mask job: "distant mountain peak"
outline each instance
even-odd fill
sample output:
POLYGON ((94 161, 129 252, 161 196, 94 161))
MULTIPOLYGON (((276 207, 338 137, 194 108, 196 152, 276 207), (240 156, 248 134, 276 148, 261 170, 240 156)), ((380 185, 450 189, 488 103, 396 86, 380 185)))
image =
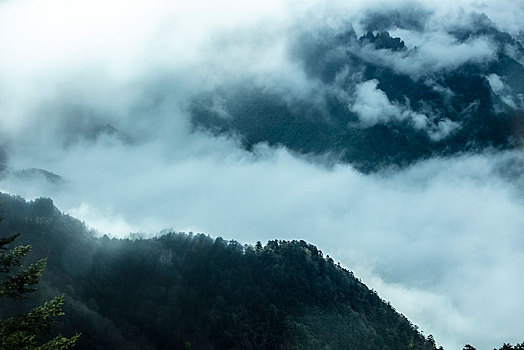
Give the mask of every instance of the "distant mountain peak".
POLYGON ((359 38, 359 41, 365 43, 367 42, 373 44, 376 49, 388 49, 394 51, 401 51, 406 49, 405 43, 398 37, 391 37, 389 32, 385 31, 379 32, 375 34, 369 30, 367 33, 359 38))

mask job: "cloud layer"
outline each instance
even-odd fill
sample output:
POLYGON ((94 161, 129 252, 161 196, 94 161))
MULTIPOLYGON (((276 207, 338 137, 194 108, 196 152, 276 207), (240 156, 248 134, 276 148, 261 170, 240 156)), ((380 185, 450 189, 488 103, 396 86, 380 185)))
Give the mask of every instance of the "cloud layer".
POLYGON ((110 139, 103 139, 91 146, 74 148, 54 157, 54 161, 38 163, 35 158, 45 158, 46 149, 26 163, 44 167, 63 175, 68 182, 60 186, 37 180, 31 182, 9 179, 2 183, 2 189, 31 198, 38 195, 51 196, 60 208, 86 221, 101 231, 120 236, 132 231, 155 232, 168 226, 176 230, 203 232, 251 243, 275 238, 308 240, 342 262, 428 333, 433 333, 439 342, 451 349, 469 342, 482 346, 496 346, 501 340, 517 342, 522 331, 518 316, 524 305, 521 297, 524 285, 520 272, 524 265, 524 242, 520 231, 524 227, 523 178, 510 175, 522 168, 522 153, 490 154, 424 161, 404 171, 365 176, 345 164, 327 168, 296 157, 286 151, 260 146, 253 154, 238 150, 233 140, 208 138, 194 133, 179 144, 149 143, 136 146, 117 143, 110 139))
POLYGON ((349 105, 349 109, 358 115, 359 119, 359 125, 363 127, 370 127, 379 124, 385 124, 392 121, 406 121, 418 130, 425 130, 432 140, 439 141, 446 138, 452 132, 460 127, 459 123, 446 118, 437 122, 435 122, 427 116, 421 113, 413 111, 408 106, 404 106, 391 102, 384 91, 380 90, 378 87, 379 82, 374 79, 357 84, 353 98, 353 103, 349 105))
MULTIPOLYGON (((476 1, 393 1, 340 2, 310 1, 223 1, 218 12, 214 0, 127 2, 79 1, 74 5, 62 0, 27 0, 0 2, 0 132, 9 156, 9 174, 0 181, 0 189, 27 197, 50 196, 60 208, 102 231, 121 236, 133 231, 156 232, 165 228, 199 231, 251 243, 276 238, 309 240, 348 267, 449 350, 468 342, 486 348, 521 340, 524 329, 518 317, 524 310, 523 292, 524 244, 521 231, 524 226, 523 155, 520 151, 429 159, 404 170, 389 170, 366 176, 343 164, 329 165, 261 144, 252 153, 241 150, 235 137, 217 137, 193 131, 186 108, 194 96, 230 82, 249 81, 267 90, 293 98, 316 97, 318 89, 330 89, 308 75, 288 49, 301 33, 341 32, 351 26, 362 35, 374 14, 397 10, 397 32, 409 47, 419 47, 413 55, 365 56, 401 71, 414 74, 427 69, 445 69, 466 61, 493 59, 493 43, 483 36, 460 42, 445 33, 458 24, 473 25, 471 11, 484 12, 500 28, 516 36, 523 31, 524 6, 508 1, 487 2, 479 6, 476 1), (63 182, 49 182, 42 174, 22 179, 15 171, 36 167, 61 175, 63 182), (424 22, 412 18, 422 13, 424 22)), ((432 124, 431 118, 388 99, 375 81, 355 81, 355 91, 339 91, 364 127, 392 120, 408 120, 415 128, 424 127, 438 140, 457 127, 452 121, 432 124)), ((487 77, 494 91, 504 97, 507 88, 499 77, 487 77)))

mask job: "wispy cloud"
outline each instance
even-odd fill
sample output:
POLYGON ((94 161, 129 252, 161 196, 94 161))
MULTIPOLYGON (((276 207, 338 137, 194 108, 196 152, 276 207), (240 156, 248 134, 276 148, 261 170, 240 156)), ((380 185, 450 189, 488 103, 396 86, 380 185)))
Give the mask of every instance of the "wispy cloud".
POLYGON ((353 101, 349 106, 350 110, 358 115, 359 119, 358 125, 362 127, 370 127, 379 124, 386 124, 390 122, 407 122, 412 125, 415 129, 425 131, 431 139, 438 141, 446 138, 447 136, 460 127, 459 123, 446 119, 436 121, 421 113, 413 111, 407 106, 391 102, 384 91, 378 88, 379 81, 374 79, 356 85, 353 101))
MULTIPOLYGON (((355 271, 369 284, 450 350, 469 342, 488 349, 506 341, 517 342, 524 330, 517 317, 524 311, 522 270, 524 266, 522 152, 476 154, 426 160, 402 171, 392 170, 365 176, 347 165, 324 166, 283 149, 259 145, 252 153, 241 150, 234 136, 218 137, 192 130, 187 106, 195 95, 242 81, 291 98, 323 101, 320 92, 337 93, 357 115, 362 127, 398 120, 405 121, 441 140, 457 126, 453 122, 416 111, 389 99, 374 80, 366 80, 347 67, 346 76, 355 73, 350 86, 326 85, 310 75, 291 50, 302 33, 340 33, 352 27, 359 34, 365 33, 370 14, 417 7, 424 21, 415 22, 408 16, 397 21, 392 35, 401 36, 410 51, 383 55, 361 46, 361 55, 405 73, 446 69, 470 61, 492 60, 495 48, 490 38, 480 35, 462 42, 448 33, 454 25, 470 25, 471 11, 484 12, 498 27, 515 35, 523 31, 524 7, 517 2, 433 1, 272 1, 254 2, 226 0, 219 5, 214 1, 99 1, 26 0, 0 2, 0 133, 8 145, 10 174, 0 181, 0 189, 30 198, 43 195, 52 197, 61 209, 80 217, 101 231, 120 236, 131 230, 155 232, 167 227, 204 232, 246 242, 279 238, 308 239, 355 271), (63 176, 64 183, 50 185, 42 176, 23 180, 14 171, 26 168, 40 168, 63 176)), ((488 77, 494 91, 503 94, 505 87, 493 76, 488 77)), ((441 94, 453 94, 441 86, 441 94)))

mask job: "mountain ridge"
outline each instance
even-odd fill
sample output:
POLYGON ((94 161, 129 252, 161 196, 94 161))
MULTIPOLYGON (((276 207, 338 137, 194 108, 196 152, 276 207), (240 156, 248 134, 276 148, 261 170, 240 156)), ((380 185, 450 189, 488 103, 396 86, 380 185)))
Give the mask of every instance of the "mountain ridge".
POLYGON ((66 295, 65 317, 57 327, 66 334, 78 331, 83 333, 76 347, 80 349, 98 348, 117 349, 207 349, 223 348, 234 349, 312 349, 357 347, 361 349, 435 349, 434 343, 420 334, 415 326, 345 269, 312 245, 302 241, 270 241, 264 246, 259 242, 253 246, 199 234, 170 233, 147 239, 110 239, 107 235, 96 239, 83 223, 60 212, 50 199, 40 198, 28 203, 19 197, 0 194, 2 221, 0 227, 1 235, 22 232, 18 243, 33 245, 32 258, 49 257, 41 289, 33 298, 18 305, 8 305, 7 311, 13 313, 58 292, 66 295))
POLYGON ((471 27, 450 28, 447 32, 448 40, 455 40, 458 46, 477 45, 485 52, 484 56, 449 59, 447 66, 424 61, 418 48, 405 43, 402 38, 390 35, 388 26, 382 26, 382 31, 370 31, 359 37, 352 28, 342 33, 305 33, 298 37, 290 54, 301 64, 309 81, 314 82, 311 93, 304 96, 277 93, 266 87, 247 81, 226 84, 195 98, 190 108, 193 126, 220 135, 233 133, 241 139, 246 149, 252 149, 258 142, 284 146, 296 152, 311 155, 334 154, 364 172, 373 172, 392 165, 403 167, 425 158, 450 155, 465 152, 476 152, 491 148, 510 149, 522 147, 524 138, 524 86, 521 78, 524 74, 524 66, 520 58, 524 57, 524 48, 518 39, 500 30, 484 15, 476 15, 471 27))

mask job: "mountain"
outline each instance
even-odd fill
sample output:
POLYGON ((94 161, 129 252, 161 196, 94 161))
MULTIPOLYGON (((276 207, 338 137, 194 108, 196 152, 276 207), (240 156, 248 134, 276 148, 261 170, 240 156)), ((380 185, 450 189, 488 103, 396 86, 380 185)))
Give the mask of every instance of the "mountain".
POLYGON ((452 27, 440 34, 455 46, 442 56, 432 57, 437 53, 406 44, 401 37, 391 36, 388 30, 404 32, 430 40, 432 34, 423 33, 422 24, 386 16, 370 16, 366 23, 367 33, 359 37, 351 27, 346 32, 304 33, 297 38, 291 55, 303 68, 311 91, 302 95, 267 87, 252 81, 230 82, 196 98, 191 107, 193 127, 217 134, 235 134, 240 137, 245 148, 250 149, 258 143, 265 142, 271 145, 283 145, 296 152, 309 155, 327 154, 352 164, 363 172, 376 171, 388 166, 404 166, 428 157, 484 150, 488 148, 507 149, 521 147, 524 139, 524 48, 520 39, 500 30, 484 14, 474 14, 468 25, 452 27))
POLYGON ((32 244, 31 260, 48 256, 48 265, 38 291, 31 299, 19 302, 2 302, 1 317, 16 312, 25 312, 33 305, 58 294, 66 295, 65 315, 56 326, 56 330, 68 335, 77 331, 83 332, 76 349, 350 349, 435 349, 433 337, 425 338, 413 324, 366 286, 349 271, 343 268, 314 246, 303 241, 270 241, 264 246, 258 242, 255 247, 200 234, 169 233, 152 238, 111 239, 106 236, 98 238, 79 221, 60 212, 50 199, 42 198, 27 202, 22 198, 1 194, 1 213, 0 232, 4 235, 21 232, 17 244, 32 244))
POLYGON ((43 179, 48 182, 54 184, 60 184, 65 181, 62 177, 58 175, 43 169, 35 168, 31 168, 27 169, 24 169, 13 172, 13 176, 19 179, 27 181, 39 179, 43 179))

